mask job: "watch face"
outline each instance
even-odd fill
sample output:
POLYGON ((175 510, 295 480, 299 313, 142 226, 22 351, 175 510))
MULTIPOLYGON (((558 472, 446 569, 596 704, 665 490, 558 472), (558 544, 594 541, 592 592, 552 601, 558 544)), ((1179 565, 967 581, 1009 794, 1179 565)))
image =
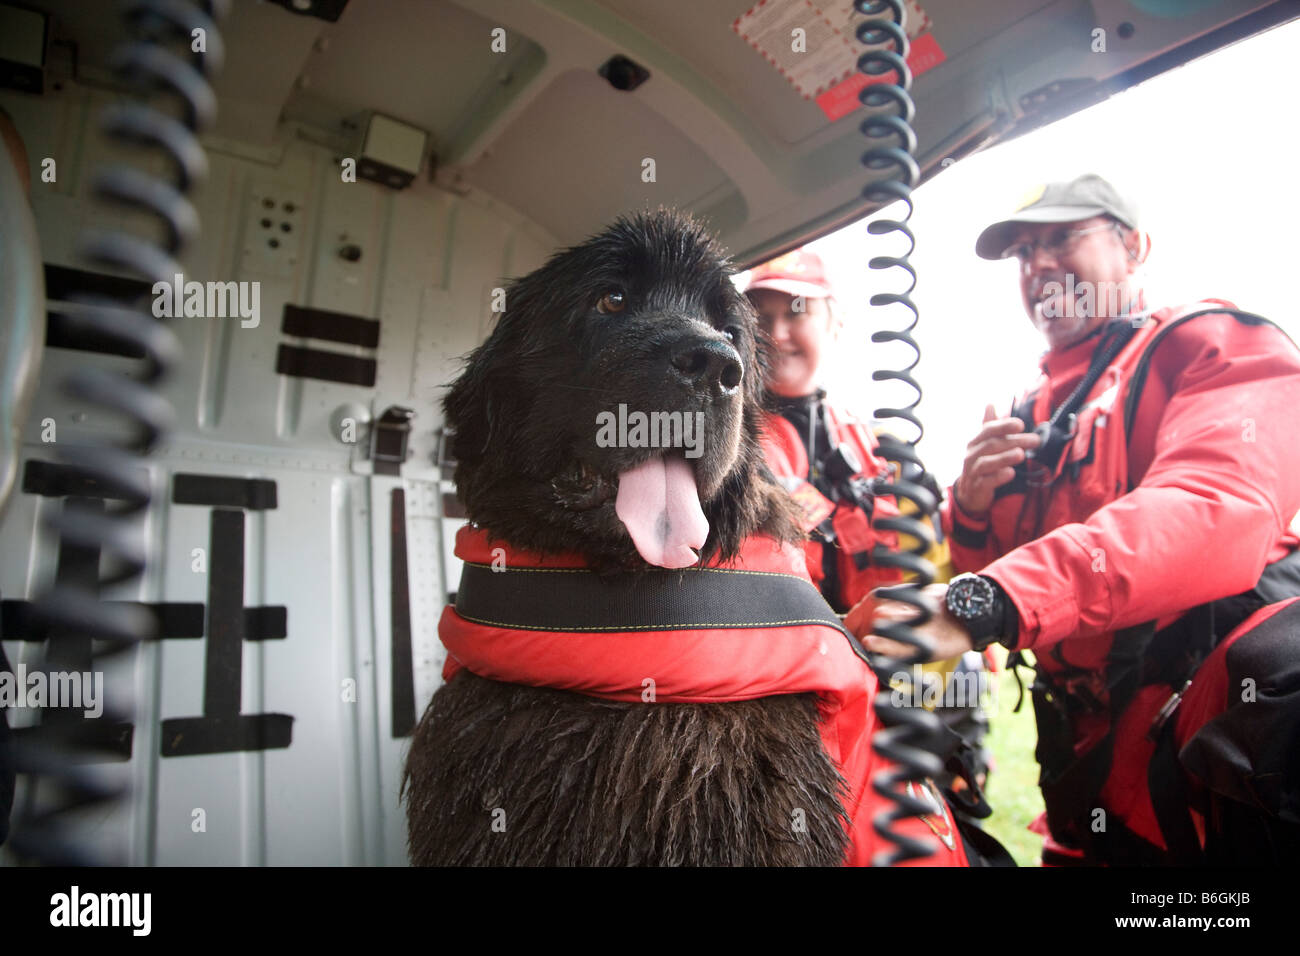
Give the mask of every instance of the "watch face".
POLYGON ((956 580, 949 588, 946 601, 949 611, 957 618, 968 621, 978 620, 992 614, 994 602, 994 593, 991 585, 986 580, 973 576, 956 580))

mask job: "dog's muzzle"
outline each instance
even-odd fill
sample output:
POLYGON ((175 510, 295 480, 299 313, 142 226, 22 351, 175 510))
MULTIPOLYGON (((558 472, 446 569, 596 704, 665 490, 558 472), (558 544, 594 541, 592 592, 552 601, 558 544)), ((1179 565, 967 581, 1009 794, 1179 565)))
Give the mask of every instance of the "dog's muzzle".
POLYGON ((697 336, 693 336, 674 347, 671 354, 670 370, 679 380, 701 396, 730 396, 737 392, 743 379, 744 369, 739 353, 730 345, 724 341, 697 336))

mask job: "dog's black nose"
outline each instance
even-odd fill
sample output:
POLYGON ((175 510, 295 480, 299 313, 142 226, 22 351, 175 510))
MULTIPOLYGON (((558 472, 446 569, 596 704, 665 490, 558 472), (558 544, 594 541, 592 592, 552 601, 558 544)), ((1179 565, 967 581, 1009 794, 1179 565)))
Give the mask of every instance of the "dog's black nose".
POLYGON ((743 375, 743 365, 736 350, 724 342, 704 339, 695 339, 681 346, 673 353, 671 363, 678 376, 689 385, 696 388, 717 388, 721 394, 728 395, 734 393, 740 385, 743 375))

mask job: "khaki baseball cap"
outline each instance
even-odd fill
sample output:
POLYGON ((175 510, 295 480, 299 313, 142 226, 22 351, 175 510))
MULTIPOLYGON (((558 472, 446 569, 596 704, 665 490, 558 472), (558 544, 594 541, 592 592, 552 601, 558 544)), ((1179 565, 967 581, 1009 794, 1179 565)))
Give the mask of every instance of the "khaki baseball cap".
POLYGON ((1112 184, 1097 174, 1088 173, 1068 182, 1047 183, 1034 187, 1010 217, 995 223, 983 230, 976 242, 976 254, 983 258, 995 261, 1010 246, 1017 226, 1028 223, 1060 223, 1078 221, 1101 215, 1111 216, 1129 228, 1137 228, 1137 206, 1119 193, 1112 184))

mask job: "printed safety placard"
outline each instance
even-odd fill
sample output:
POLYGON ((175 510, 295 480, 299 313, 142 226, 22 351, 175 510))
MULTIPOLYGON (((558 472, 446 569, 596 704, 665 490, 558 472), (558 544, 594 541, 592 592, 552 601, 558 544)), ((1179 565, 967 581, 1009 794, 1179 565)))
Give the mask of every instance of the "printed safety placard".
MULTIPOLYGON (((735 21, 732 28, 782 74, 805 98, 814 100, 831 122, 859 108, 858 92, 869 83, 885 81, 892 73, 873 79, 857 71, 856 62, 865 49, 853 33, 863 16, 854 10, 852 0, 801 0, 762 0, 735 21), (801 41, 793 31, 803 29, 801 41)), ((906 0, 906 31, 911 45, 907 61, 914 77, 944 61, 945 55, 930 30, 933 23, 916 0, 906 0)))

